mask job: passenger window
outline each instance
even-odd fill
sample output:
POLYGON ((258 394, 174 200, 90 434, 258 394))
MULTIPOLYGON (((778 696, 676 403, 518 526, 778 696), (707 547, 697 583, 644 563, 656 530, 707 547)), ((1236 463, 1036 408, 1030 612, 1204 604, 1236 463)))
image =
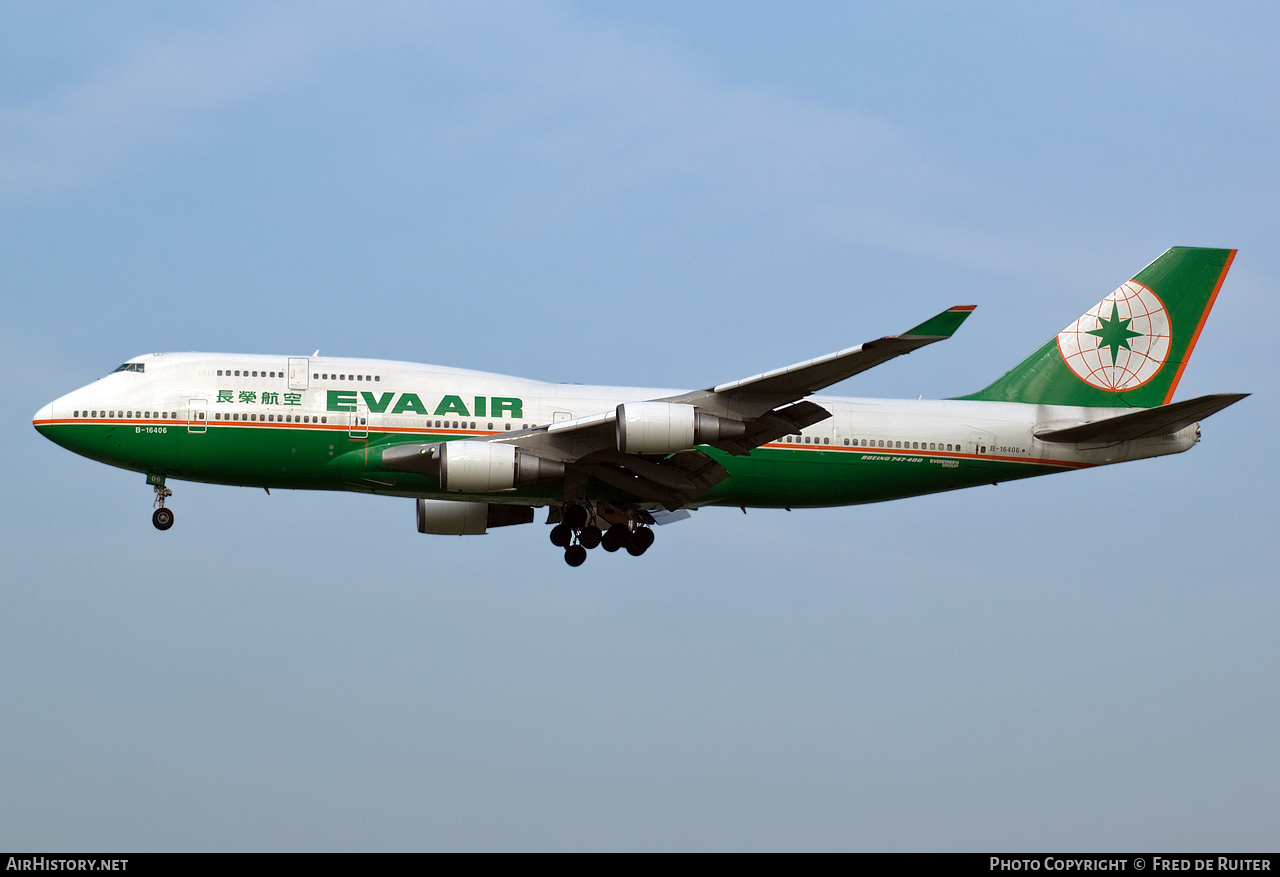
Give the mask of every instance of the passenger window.
POLYGON ((321 417, 321 422, 323 423, 327 423, 327 416, 323 417, 321 417))
POLYGON ((376 381, 380 381, 380 376, 375 376, 374 379, 376 381))

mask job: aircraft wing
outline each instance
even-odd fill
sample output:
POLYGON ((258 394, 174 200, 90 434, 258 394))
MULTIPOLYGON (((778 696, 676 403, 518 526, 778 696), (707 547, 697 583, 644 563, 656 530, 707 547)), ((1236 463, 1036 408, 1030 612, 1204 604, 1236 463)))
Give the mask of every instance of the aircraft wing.
MULTIPOLYGON (((817 404, 799 401, 817 391, 904 354, 950 337, 973 311, 975 306, 954 306, 900 335, 885 337, 809 360, 743 379, 652 401, 696 406, 703 411, 747 423, 747 432, 736 440, 723 442, 725 450, 737 455, 830 416, 817 404)), ((607 411, 556 423, 528 433, 544 433, 567 447, 585 439, 587 445, 598 443, 580 434, 612 435, 617 411, 607 411)), ((496 439, 526 445, 527 433, 513 433, 496 439)))
POLYGON ((884 337, 813 359, 736 381, 659 400, 694 405, 712 412, 741 417, 752 417, 799 399, 902 355, 950 337, 974 310, 974 306, 954 306, 900 335, 884 337))
MULTIPOLYGON (((682 409, 689 418, 691 408, 717 422, 715 436, 695 442, 741 456, 758 447, 830 417, 829 411, 803 397, 889 360, 951 336, 973 310, 972 306, 953 307, 900 335, 885 337, 783 368, 705 389, 637 404, 682 409)), ((563 465, 568 495, 593 477, 639 499, 675 510, 693 501, 730 474, 707 453, 685 446, 670 452, 633 453, 619 449, 618 408, 540 427, 492 435, 486 441, 513 445, 521 451, 563 465)), ((398 448, 383 455, 393 468, 432 465, 428 445, 398 448)))

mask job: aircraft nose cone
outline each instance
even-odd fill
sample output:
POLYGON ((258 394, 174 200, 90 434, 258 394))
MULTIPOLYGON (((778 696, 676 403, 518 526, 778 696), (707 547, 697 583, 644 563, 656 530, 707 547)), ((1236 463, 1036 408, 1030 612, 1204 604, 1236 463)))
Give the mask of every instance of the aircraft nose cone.
POLYGON ((53 418, 53 403, 48 403, 38 410, 33 417, 33 424, 37 430, 42 430, 42 426, 53 418))

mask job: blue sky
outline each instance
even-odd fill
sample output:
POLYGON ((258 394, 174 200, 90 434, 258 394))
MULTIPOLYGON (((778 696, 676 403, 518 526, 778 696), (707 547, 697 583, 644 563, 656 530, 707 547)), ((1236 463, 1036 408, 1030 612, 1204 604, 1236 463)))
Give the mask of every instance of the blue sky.
POLYGON ((621 3, 11 5, 0 12, 0 332, 12 363, 3 429, 13 456, 3 515, 0 662, 0 847, 55 850, 672 849, 1274 850, 1280 785, 1273 735, 1277 725, 1274 459, 1256 441, 1278 434, 1272 331, 1277 319, 1277 13, 1267 4, 691 4, 621 3), (842 395, 947 397, 983 387, 1172 244, 1239 247, 1240 252, 1178 393, 1254 392, 1204 425, 1204 441, 1188 455, 877 506, 791 513, 707 510, 666 529, 644 559, 598 556, 570 571, 538 525, 466 540, 419 536, 409 500, 174 484, 175 529, 155 532, 144 479, 67 454, 30 428, 35 409, 143 351, 170 350, 337 354, 432 362, 557 380, 690 388, 733 379, 904 329, 951 304, 979 305, 957 337, 836 387, 842 395))

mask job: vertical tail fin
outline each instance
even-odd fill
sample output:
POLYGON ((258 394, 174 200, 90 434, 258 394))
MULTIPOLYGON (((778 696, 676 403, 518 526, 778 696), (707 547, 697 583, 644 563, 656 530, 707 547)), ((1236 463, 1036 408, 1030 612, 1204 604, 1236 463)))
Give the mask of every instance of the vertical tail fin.
POLYGON ((1176 247, 1169 249, 1008 373, 983 390, 962 399, 1082 406, 1151 408, 1170 402, 1236 252, 1230 249, 1176 247))

